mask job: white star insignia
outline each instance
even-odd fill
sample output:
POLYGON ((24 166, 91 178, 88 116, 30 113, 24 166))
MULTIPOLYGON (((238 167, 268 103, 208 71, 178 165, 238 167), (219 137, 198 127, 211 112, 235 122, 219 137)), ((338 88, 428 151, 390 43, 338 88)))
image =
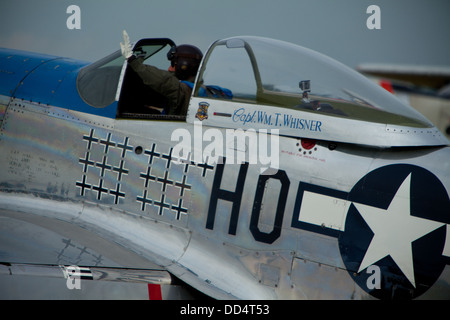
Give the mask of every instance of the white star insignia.
POLYGON ((414 266, 413 263, 412 242, 435 230, 444 225, 443 223, 416 217, 410 215, 410 192, 411 174, 409 174, 397 191, 389 206, 386 210, 357 203, 353 203, 359 212, 371 229, 374 235, 359 268, 358 273, 380 260, 389 255, 394 261, 406 277, 415 288, 414 266))

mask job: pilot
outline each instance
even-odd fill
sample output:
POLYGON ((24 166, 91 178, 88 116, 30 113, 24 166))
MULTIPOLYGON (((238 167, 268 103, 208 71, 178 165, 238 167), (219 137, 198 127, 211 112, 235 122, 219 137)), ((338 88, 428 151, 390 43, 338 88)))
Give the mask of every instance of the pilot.
POLYGON ((169 101, 165 113, 172 115, 186 115, 195 79, 203 54, 197 47, 190 45, 182 45, 172 47, 167 56, 171 63, 171 65, 167 71, 159 69, 153 66, 143 64, 143 59, 134 55, 126 31, 123 32, 124 39, 124 43, 120 43, 122 54, 127 60, 132 69, 140 76, 144 83, 152 88, 152 89, 166 97, 169 101))

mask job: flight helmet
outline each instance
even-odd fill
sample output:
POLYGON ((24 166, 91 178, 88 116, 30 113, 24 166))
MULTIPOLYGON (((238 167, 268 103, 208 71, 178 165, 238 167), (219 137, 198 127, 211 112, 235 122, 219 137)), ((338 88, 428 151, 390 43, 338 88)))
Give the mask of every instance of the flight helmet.
POLYGON ((179 80, 186 80, 191 77, 195 77, 196 74, 203 56, 202 52, 197 47, 190 45, 180 45, 178 46, 173 46, 168 53, 167 57, 171 62, 172 67, 175 67, 175 74, 179 80))

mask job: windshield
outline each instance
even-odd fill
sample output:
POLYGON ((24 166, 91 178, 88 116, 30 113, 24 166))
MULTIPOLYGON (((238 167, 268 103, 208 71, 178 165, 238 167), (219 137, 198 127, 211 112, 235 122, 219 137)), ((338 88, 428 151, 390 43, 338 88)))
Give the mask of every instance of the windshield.
POLYGON ((398 99, 357 72, 334 60, 317 52, 292 44, 276 40, 256 37, 240 37, 219 41, 213 45, 208 53, 199 78, 202 85, 207 86, 218 86, 230 90, 234 101, 282 107, 308 112, 316 112, 329 115, 367 121, 417 127, 432 127, 431 123, 419 113, 410 107, 405 105, 398 99))
POLYGON ((84 68, 79 72, 77 80, 77 87, 81 98, 90 105, 97 108, 103 108, 109 105, 115 101, 115 96, 120 75, 124 59, 119 51, 118 51, 84 68))

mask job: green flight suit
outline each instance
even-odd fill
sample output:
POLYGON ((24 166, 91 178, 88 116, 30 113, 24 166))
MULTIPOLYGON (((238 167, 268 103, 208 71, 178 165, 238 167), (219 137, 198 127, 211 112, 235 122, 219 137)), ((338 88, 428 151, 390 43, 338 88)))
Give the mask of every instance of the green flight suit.
POLYGON ((131 67, 140 77, 143 80, 144 84, 150 86, 152 89, 166 97, 169 101, 169 104, 166 113, 170 115, 186 115, 188 108, 192 90, 188 85, 182 82, 171 72, 159 69, 153 66, 143 64, 143 59, 133 56, 128 59, 128 63, 131 67))

